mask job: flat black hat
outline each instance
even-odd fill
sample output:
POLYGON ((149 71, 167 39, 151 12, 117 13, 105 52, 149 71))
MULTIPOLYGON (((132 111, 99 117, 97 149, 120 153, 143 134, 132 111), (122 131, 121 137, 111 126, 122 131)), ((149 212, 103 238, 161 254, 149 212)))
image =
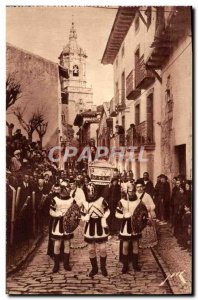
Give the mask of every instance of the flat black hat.
POLYGON ((141 179, 136 179, 138 180, 134 183, 137 185, 137 184, 141 184, 144 185, 144 183, 143 179, 139 178, 141 179))
POLYGON ((75 183, 75 181, 74 177, 70 177, 69 179, 69 183, 75 183))

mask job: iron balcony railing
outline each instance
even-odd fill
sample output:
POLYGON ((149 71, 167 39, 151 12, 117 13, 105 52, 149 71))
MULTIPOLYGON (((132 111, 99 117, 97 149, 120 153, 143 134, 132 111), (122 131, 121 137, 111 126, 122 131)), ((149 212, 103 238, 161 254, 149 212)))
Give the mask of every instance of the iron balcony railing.
POLYGON ((147 121, 144 121, 140 123, 140 124, 132 126, 127 130, 126 135, 126 146, 134 146, 149 145, 153 145, 154 143, 153 128, 153 124, 147 121))

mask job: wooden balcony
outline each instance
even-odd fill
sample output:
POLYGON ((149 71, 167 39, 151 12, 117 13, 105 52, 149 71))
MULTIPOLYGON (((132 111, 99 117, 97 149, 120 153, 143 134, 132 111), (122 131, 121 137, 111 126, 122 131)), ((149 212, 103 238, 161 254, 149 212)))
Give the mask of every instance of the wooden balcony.
POLYGON ((162 69, 163 66, 167 61, 170 55, 175 44, 181 38, 185 35, 185 32, 191 28, 191 7, 178 7, 172 6, 174 7, 168 7, 165 12, 162 8, 158 8, 156 22, 156 27, 154 39, 151 45, 151 50, 150 55, 146 58, 146 63, 149 69, 153 69, 157 70, 162 69))
POLYGON ((135 71, 135 81, 136 89, 146 89, 155 82, 155 77, 151 71, 147 69, 147 68, 144 62, 144 55, 142 55, 142 56, 138 61, 136 64, 135 71))
POLYGON ((122 104, 118 104, 116 107, 118 112, 121 112, 126 109, 126 107, 125 103, 120 103, 122 104))
POLYGON ((153 144, 153 133, 152 126, 154 125, 147 123, 149 122, 145 121, 143 122, 142 122, 135 127, 136 131, 136 142, 138 145, 141 144, 145 145, 146 144, 153 144))
POLYGON ((113 97, 110 102, 110 115, 111 117, 115 117, 119 114, 118 113, 116 105, 115 100, 113 97))
POLYGON ((126 145, 127 147, 134 146, 144 146, 150 149, 153 149, 155 146, 153 134, 153 125, 146 121, 144 121, 139 124, 129 128, 126 133, 126 145))
POLYGON ((126 98, 129 100, 134 100, 140 96, 141 92, 141 90, 140 89, 136 89, 135 82, 135 70, 132 70, 129 74, 126 79, 126 98))

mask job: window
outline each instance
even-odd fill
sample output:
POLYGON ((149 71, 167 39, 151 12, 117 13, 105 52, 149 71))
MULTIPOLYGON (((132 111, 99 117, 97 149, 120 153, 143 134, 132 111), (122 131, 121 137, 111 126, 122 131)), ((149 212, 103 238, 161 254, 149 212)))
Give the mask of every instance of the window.
POLYGON ((153 143, 154 139, 154 135, 153 118, 153 93, 150 93, 147 98, 147 142, 149 143, 153 143))
POLYGON ((73 68, 73 76, 78 77, 79 75, 79 67, 76 65, 74 65, 73 68))
POLYGON ((135 21, 135 31, 136 33, 139 29, 139 17, 138 15, 135 21))
POLYGON ((140 56, 140 49, 139 46, 135 52, 135 59, 134 57, 135 65, 135 77, 134 84, 136 89, 137 83, 137 79, 138 75, 137 77, 139 70, 139 66, 138 68, 140 56))
POLYGON ((62 120, 62 122, 65 122, 65 116, 64 112, 61 116, 62 120))
POLYGON ((170 74, 167 78, 166 87, 165 96, 166 102, 170 102, 172 100, 171 89, 171 79, 170 74))
POLYGON ((145 12, 145 13, 147 17, 147 30, 148 30, 151 24, 152 16, 152 9, 151 6, 147 7, 146 11, 145 12))
POLYGON ((182 144, 182 145, 175 146, 175 150, 177 166, 177 174, 180 174, 186 176, 186 144, 182 144))
POLYGON ((115 95, 115 104, 118 105, 119 103, 119 93, 118 86, 118 82, 116 82, 116 86, 115 95))
POLYGON ((68 92, 67 91, 65 92, 61 92, 61 96, 62 104, 68 104, 68 92))
POLYGON ((121 82, 121 100, 122 104, 125 104, 125 72, 122 73, 121 82))
POLYGON ((125 131, 125 116, 122 116, 122 126, 124 129, 125 131))
POLYGON ((139 125, 140 123, 140 104, 139 104, 135 106, 135 125, 139 125))
POLYGON ((139 61, 140 57, 140 49, 139 46, 135 53, 135 70, 136 68, 136 67, 139 61))

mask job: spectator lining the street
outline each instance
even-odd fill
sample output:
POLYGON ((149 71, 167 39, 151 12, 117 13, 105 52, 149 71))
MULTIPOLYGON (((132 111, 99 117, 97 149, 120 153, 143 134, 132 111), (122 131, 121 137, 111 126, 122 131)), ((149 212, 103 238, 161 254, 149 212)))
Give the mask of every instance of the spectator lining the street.
POLYGON ((10 167, 11 172, 16 172, 20 170, 22 166, 20 158, 21 158, 20 153, 21 155, 21 151, 19 150, 15 150, 14 152, 14 156, 11 158, 10 167))
POLYGON ((111 181, 110 187, 108 187, 108 189, 106 192, 105 199, 108 204, 110 210, 110 214, 107 221, 108 222, 109 230, 110 235, 118 234, 120 229, 120 224, 119 220, 116 219, 115 214, 118 203, 121 199, 121 187, 119 183, 118 185, 118 179, 117 177, 113 177, 111 181))
POLYGON ((168 181, 167 180, 167 176, 163 174, 161 174, 160 177, 160 182, 158 182, 157 189, 157 193, 158 195, 155 200, 157 205, 157 207, 158 217, 161 222, 161 224, 165 224, 165 221, 168 221, 170 216, 170 186, 168 181))
POLYGON ((192 196, 192 181, 190 180, 186 180, 185 185, 185 194, 186 200, 185 202, 189 204, 189 208, 191 206, 192 196))
POLYGON ((191 203, 189 201, 186 201, 185 205, 184 203, 184 214, 182 218, 183 232, 183 236, 182 241, 184 248, 191 250, 192 238, 192 220, 191 207, 191 203))
POLYGON ((185 196, 185 191, 184 186, 179 178, 178 180, 177 178, 176 185, 177 188, 174 194, 173 203, 173 209, 174 227, 174 233, 176 237, 178 240, 179 241, 181 240, 182 228, 182 217, 184 212, 185 196))
POLYGON ((123 192, 127 193, 127 189, 128 185, 130 182, 129 177, 126 176, 128 175, 123 175, 121 178, 121 187, 123 192))
POLYGON ((117 177, 119 180, 120 178, 119 172, 117 168, 116 167, 113 171, 113 177, 117 177))
POLYGON ((154 189, 152 181, 149 178, 149 174, 148 172, 144 172, 143 175, 142 182, 143 180, 144 187, 144 191, 148 194, 153 198, 154 193, 154 189))
POLYGON ((156 208, 155 209, 157 219, 160 219, 160 207, 158 202, 159 200, 159 191, 161 183, 161 179, 160 176, 161 175, 157 176, 157 180, 156 184, 154 188, 154 195, 153 197, 156 208))

